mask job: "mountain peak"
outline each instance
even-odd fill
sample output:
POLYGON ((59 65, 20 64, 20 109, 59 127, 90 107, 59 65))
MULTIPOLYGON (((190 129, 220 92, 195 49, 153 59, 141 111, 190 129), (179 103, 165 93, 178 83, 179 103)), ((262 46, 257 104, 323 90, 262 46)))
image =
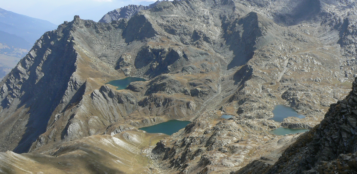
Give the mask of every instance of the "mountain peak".
POLYGON ((134 5, 130 5, 120 8, 114 10, 109 12, 101 18, 99 22, 106 23, 111 23, 112 21, 116 21, 120 19, 129 19, 134 15, 138 13, 138 12, 142 10, 146 10, 152 8, 150 4, 150 6, 134 5))

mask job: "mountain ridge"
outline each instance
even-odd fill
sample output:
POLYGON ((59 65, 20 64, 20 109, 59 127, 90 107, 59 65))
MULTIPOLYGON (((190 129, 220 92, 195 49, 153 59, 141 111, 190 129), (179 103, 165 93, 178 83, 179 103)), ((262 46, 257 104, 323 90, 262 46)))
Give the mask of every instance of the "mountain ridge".
POLYGON ((109 12, 102 17, 98 22, 105 23, 109 23, 122 19, 129 19, 135 15, 139 12, 143 10, 148 10, 155 7, 155 6, 161 2, 162 1, 157 1, 147 6, 139 5, 133 5, 133 4, 122 7, 109 12))

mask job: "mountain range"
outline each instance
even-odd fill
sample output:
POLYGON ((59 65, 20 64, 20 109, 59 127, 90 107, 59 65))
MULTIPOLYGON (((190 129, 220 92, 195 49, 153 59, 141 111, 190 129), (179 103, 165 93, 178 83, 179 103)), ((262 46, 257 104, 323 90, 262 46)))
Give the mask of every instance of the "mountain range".
POLYGON ((161 1, 150 7, 130 6, 107 13, 99 23, 75 16, 72 22, 64 22, 55 30, 47 32, 39 38, 29 52, 0 83, 0 171, 7 173, 36 172, 59 173, 63 172, 86 173, 325 173, 352 173, 355 169, 355 144, 356 68, 356 2, 347 0, 184 0, 180 1, 161 1), (192 121, 185 128, 170 136, 147 133, 138 129, 174 119, 192 121), (287 117, 282 123, 272 120, 275 105, 287 105, 306 118, 287 117), (127 77, 139 77, 147 80, 133 82, 125 89, 119 90, 108 82, 127 77), (280 127, 291 128, 312 128, 307 133, 281 136, 270 132, 280 127), (221 119, 222 114, 232 115, 231 119, 221 119))
POLYGON ((3 78, 16 64, 20 59, 24 57, 31 48, 36 41, 47 31, 56 29, 56 25, 44 20, 37 19, 22 15, 5 10, 0 8, 0 57, 1 61, 0 66, 0 78, 3 78))

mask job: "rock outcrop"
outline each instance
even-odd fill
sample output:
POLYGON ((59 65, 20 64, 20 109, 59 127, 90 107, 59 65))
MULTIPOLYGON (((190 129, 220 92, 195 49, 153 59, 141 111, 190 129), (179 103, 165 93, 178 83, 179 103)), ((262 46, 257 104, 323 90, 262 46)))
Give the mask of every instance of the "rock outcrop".
POLYGON ((129 19, 135 15, 139 12, 143 10, 147 10, 156 6, 161 1, 156 1, 156 2, 147 6, 139 5, 130 5, 119 8, 109 12, 102 17, 99 22, 104 23, 110 23, 114 21, 117 21, 121 19, 129 19))
POLYGON ((315 125, 313 120, 309 120, 305 119, 302 121, 302 119, 295 117, 287 117, 289 118, 285 118, 281 124, 281 126, 285 128, 296 129, 312 129, 314 126, 315 125))
POLYGON ((161 140, 152 151, 151 158, 157 162, 162 170, 167 170, 174 169, 181 173, 204 173, 208 172, 219 173, 229 173, 249 164, 249 161, 268 155, 267 161, 271 158, 276 161, 277 156, 282 149, 284 149, 289 145, 294 142, 299 135, 290 135, 282 137, 271 134, 269 131, 276 128, 280 125, 274 121, 260 120, 238 120, 234 118, 228 120, 220 119, 218 113, 210 112, 202 115, 184 129, 168 138, 161 140))

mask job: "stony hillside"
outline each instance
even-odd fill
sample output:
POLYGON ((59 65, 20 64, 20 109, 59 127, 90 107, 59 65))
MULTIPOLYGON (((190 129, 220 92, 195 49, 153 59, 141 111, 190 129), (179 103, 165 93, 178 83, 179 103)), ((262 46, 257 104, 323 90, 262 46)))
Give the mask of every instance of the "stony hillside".
POLYGON ((121 132, 176 119, 193 121, 185 129, 160 141, 156 146, 145 146, 146 158, 153 170, 162 172, 225 173, 237 171, 254 160, 264 157, 273 164, 284 150, 300 135, 278 136, 268 132, 281 126, 298 128, 311 127, 319 124, 331 103, 335 103, 347 94, 356 73, 355 64, 355 3, 347 0, 305 0, 301 1, 283 0, 244 0, 240 1, 230 0, 215 1, 187 0, 174 2, 163 1, 148 10, 142 10, 128 19, 114 19, 109 23, 83 20, 76 16, 73 21, 64 23, 56 30, 45 33, 28 53, 0 84, 0 151, 12 150, 17 153, 27 152, 53 156, 55 151, 73 142, 78 150, 86 146, 80 142, 92 137, 106 137, 110 129, 121 132), (282 124, 269 119, 273 117, 272 109, 279 104, 288 106, 305 115, 304 119, 286 118, 282 124), (147 80, 131 83, 124 91, 106 83, 112 80, 121 79, 127 76, 140 77, 147 80), (232 114, 234 118, 227 120, 220 119, 221 114, 232 114))
POLYGON ((271 169, 268 173, 338 173, 355 173, 357 169, 356 163, 357 143, 356 145, 357 138, 355 137, 356 131, 356 120, 357 112, 356 108, 357 102, 357 78, 353 83, 352 90, 348 96, 343 100, 332 105, 326 114, 324 120, 309 133, 302 136, 290 147, 285 151, 279 160, 271 169))
POLYGON ((120 173, 130 173, 134 174, 139 173, 156 173, 158 172, 149 166, 151 166, 150 161, 144 155, 149 152, 143 150, 148 146, 152 146, 160 139, 165 137, 167 135, 148 134, 135 130, 131 130, 121 134, 111 135, 95 135, 78 140, 65 143, 59 148, 52 151, 47 152, 47 154, 32 153, 24 154, 19 154, 9 151, 5 153, 0 153, 0 173, 54 173, 62 174, 71 172, 72 173, 86 173, 90 174, 105 173, 111 173, 115 174, 120 173))
POLYGON ((353 83, 352 90, 348 96, 343 100, 331 105, 322 122, 309 132, 302 135, 288 148, 284 151, 279 159, 273 166, 261 161, 255 161, 245 167, 236 173, 267 173, 271 174, 280 173, 298 174, 303 173, 355 173, 357 168, 356 163, 356 142, 357 140, 355 136, 356 123, 357 85, 357 78, 353 83))

